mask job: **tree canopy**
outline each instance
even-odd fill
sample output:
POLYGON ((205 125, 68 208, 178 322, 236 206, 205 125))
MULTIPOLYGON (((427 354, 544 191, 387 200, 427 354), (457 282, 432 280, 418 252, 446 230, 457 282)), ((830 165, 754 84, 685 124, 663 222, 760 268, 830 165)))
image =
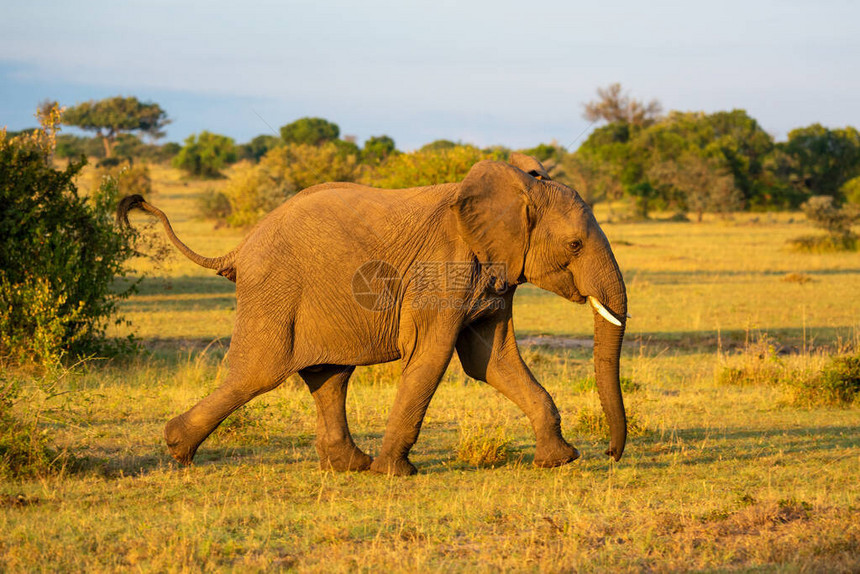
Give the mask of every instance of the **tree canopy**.
POLYGON ((92 100, 78 104, 66 110, 63 118, 65 124, 77 127, 83 130, 95 132, 103 141, 106 157, 112 157, 113 145, 119 134, 137 132, 144 134, 156 139, 164 135, 163 128, 170 122, 165 111, 158 104, 150 102, 141 102, 135 97, 126 97, 119 96, 98 101, 92 100))
POLYGON ((286 143, 310 145, 320 145, 326 142, 337 140, 340 134, 340 129, 338 125, 322 118, 312 117, 305 117, 297 120, 280 128, 281 139, 286 143))
POLYGON ((185 144, 173 160, 173 165, 188 172, 190 175, 207 178, 221 177, 220 170, 237 160, 237 154, 233 139, 226 136, 204 131, 198 135, 194 134, 185 139, 185 144))
POLYGON ((588 120, 594 122, 602 120, 611 123, 620 122, 638 126, 649 125, 658 119, 662 111, 662 107, 658 100, 652 100, 646 104, 630 97, 628 93, 622 91, 621 83, 612 83, 607 88, 597 88, 598 99, 584 104, 584 117, 588 120))

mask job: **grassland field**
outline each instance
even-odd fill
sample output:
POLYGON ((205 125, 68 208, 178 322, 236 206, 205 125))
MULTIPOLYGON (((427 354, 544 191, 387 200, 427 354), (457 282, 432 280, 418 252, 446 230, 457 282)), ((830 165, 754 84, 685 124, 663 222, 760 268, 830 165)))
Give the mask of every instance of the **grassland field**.
MULTIPOLYGON (((174 254, 156 267, 148 258, 133 261, 134 272, 144 277, 138 293, 121 305, 128 324, 115 327, 113 335, 135 334, 147 350, 132 359, 113 361, 93 359, 68 370, 40 375, 20 374, 31 382, 26 408, 39 409, 43 427, 68 461, 58 473, 0 481, 0 571, 467 571, 860 571, 860 408, 793 405, 782 385, 725 385, 718 378, 725 366, 754 359, 757 340, 772 348, 764 359, 814 372, 835 352, 857 350, 860 339, 860 253, 800 254, 786 250, 787 239, 814 232, 799 214, 738 214, 728 219, 708 218, 702 223, 612 223, 600 204, 596 211, 627 281, 630 315, 622 363, 633 435, 619 464, 606 458, 598 400, 590 381, 592 312, 527 284, 516 292, 514 319, 523 356, 558 403, 565 435, 584 455, 574 463, 551 471, 532 467, 534 439, 524 414, 490 387, 467 378, 454 359, 430 407, 412 458, 420 473, 410 478, 320 471, 314 446, 315 411, 310 395, 295 378, 232 415, 202 446, 192 467, 180 467, 169 458, 161 436, 163 424, 207 394, 223 378, 235 307, 234 285, 174 254), (456 456, 467 436, 485 436, 504 444, 508 457, 492 466, 475 465, 456 456)), ((197 218, 195 196, 224 182, 185 181, 175 170, 155 166, 153 203, 168 213, 179 236, 195 250, 211 256, 229 251, 244 233, 197 218)), ((371 454, 378 452, 401 366, 393 363, 358 369, 352 379, 347 411, 357 444, 371 454)))

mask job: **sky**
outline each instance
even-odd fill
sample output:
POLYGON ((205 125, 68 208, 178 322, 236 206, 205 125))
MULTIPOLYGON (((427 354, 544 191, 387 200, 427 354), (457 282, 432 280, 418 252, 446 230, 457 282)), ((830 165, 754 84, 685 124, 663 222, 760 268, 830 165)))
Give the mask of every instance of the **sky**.
POLYGON ((203 129, 233 137, 239 144, 304 116, 326 117, 359 142, 382 133, 394 138, 399 149, 409 150, 441 138, 487 146, 525 148, 553 140, 573 151, 594 127, 582 117, 583 104, 596 97, 596 89, 618 81, 637 100, 659 99, 664 109, 707 112, 743 108, 777 139, 784 139, 791 129, 819 122, 829 127, 860 126, 860 3, 849 1, 765 1, 679 2, 477 1, 341 0, 223 1, 0 1, 0 125, 15 130, 34 126, 37 103, 49 98, 66 105, 123 94, 158 103, 172 119, 165 140, 178 142, 203 129))

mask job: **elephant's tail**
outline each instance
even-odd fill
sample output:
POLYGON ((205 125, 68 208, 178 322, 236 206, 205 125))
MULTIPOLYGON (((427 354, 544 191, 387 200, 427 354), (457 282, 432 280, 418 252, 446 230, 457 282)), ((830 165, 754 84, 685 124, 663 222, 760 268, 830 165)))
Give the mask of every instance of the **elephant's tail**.
POLYGON ((217 274, 222 276, 234 282, 236 281, 236 270, 234 264, 235 258, 238 251, 238 247, 229 253, 219 257, 205 257, 193 251, 177 237, 165 213, 145 201, 141 195, 136 194, 127 196, 120 201, 117 209, 116 220, 119 225, 130 225, 127 214, 134 209, 138 209, 157 217, 162 223, 171 242, 189 259, 202 267, 217 270, 217 274))

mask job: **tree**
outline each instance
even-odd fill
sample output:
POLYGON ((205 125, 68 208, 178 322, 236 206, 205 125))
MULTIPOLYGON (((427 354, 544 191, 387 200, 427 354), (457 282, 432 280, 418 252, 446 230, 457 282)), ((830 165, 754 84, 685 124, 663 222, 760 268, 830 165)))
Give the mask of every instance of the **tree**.
POLYGON ((64 123, 88 131, 92 131, 102 139, 106 157, 111 157, 114 143, 120 133, 140 132, 156 139, 164 135, 163 128, 170 122, 165 111, 157 104, 149 102, 142 103, 135 97, 126 97, 119 96, 98 101, 92 100, 78 104, 64 112, 64 123))
POLYGON ((322 118, 310 117, 306 117, 297 120, 280 128, 281 139, 286 143, 312 145, 320 145, 326 142, 339 139, 340 130, 339 126, 322 118))
POLYGON ((743 208, 743 196, 736 187, 734 178, 726 169, 713 165, 713 160, 709 161, 694 153, 688 152, 676 160, 658 163, 651 166, 646 174, 649 184, 658 190, 662 188, 661 198, 676 197, 680 206, 687 210, 695 212, 697 216, 697 221, 701 222, 704 212, 726 213, 743 208))
POLYGON ((239 159, 248 159, 257 162, 270 150, 284 144, 281 138, 271 135, 263 134, 255 137, 245 144, 240 145, 238 149, 238 155, 239 159))
POLYGON ((788 134, 788 141, 780 146, 793 160, 794 174, 808 195, 828 195, 840 198, 840 187, 849 180, 860 175, 860 133, 853 127, 832 130, 816 124, 806 127, 793 130, 788 134))
POLYGON ((193 134, 185 140, 185 144, 179 153, 173 160, 174 167, 180 168, 197 177, 214 178, 221 176, 220 170, 227 165, 236 161, 236 152, 233 138, 204 131, 198 135, 193 134))
POLYGON ((395 143, 393 139, 385 134, 381 136, 373 136, 367 139, 364 143, 362 155, 365 162, 377 164, 396 151, 395 143))
POLYGON ((652 124, 659 118, 662 111, 662 106, 656 99, 646 104, 630 97, 628 93, 622 93, 621 83, 614 83, 605 88, 597 88, 598 100, 584 104, 584 118, 592 122, 605 121, 609 123, 619 122, 640 127, 652 124))
POLYGON ((435 151, 455 148, 459 145, 464 145, 461 143, 457 143, 450 140, 444 139, 439 139, 424 145, 421 147, 419 151, 435 151))

